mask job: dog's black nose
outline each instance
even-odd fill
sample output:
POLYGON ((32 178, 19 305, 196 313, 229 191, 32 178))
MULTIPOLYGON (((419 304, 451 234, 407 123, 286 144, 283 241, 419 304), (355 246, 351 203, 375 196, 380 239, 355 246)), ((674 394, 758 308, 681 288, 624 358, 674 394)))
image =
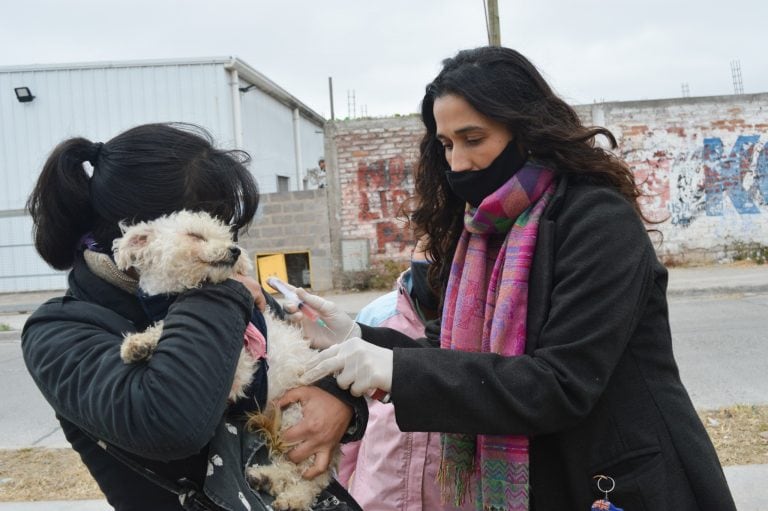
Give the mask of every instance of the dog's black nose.
POLYGON ((232 258, 234 259, 240 256, 241 250, 238 246, 232 246, 229 248, 229 252, 232 258))

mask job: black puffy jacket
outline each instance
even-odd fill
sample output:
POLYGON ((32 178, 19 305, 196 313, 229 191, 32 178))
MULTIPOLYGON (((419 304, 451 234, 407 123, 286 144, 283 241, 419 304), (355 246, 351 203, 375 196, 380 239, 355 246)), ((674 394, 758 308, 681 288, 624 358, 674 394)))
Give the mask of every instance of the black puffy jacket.
MULTIPOLYGON (((239 283, 232 280, 191 290, 183 294, 171 305, 165 318, 162 337, 152 357, 146 364, 125 365, 118 354, 124 333, 144 330, 151 323, 138 299, 92 273, 83 259, 78 257, 69 276, 69 288, 66 295, 46 302, 27 321, 22 334, 22 350, 28 370, 44 396, 54 409, 67 439, 79 454, 112 506, 119 510, 158 510, 181 509, 177 497, 142 477, 102 450, 91 438, 99 438, 123 450, 144 466, 172 480, 186 478, 201 485, 205 477, 208 446, 226 411, 228 395, 243 341, 243 333, 251 316, 253 305, 251 294, 239 283)), ((367 421, 367 408, 363 400, 354 398, 339 389, 333 380, 324 380, 318 386, 354 406, 356 426, 352 440, 361 437, 367 421)))

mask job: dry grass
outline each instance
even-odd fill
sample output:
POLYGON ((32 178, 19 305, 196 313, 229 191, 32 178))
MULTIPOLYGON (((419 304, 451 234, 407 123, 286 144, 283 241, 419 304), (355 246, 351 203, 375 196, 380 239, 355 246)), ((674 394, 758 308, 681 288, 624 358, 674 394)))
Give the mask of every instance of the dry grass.
POLYGON ((711 438, 723 465, 768 464, 768 406, 739 405, 722 409, 698 412, 711 438))
POLYGON ((76 453, 70 449, 56 449, 33 448, 16 450, 0 450, 0 501, 70 500, 93 499, 104 499, 103 495, 76 453))
MULTIPOLYGON (((0 450, 0 501, 68 500, 95 499, 104 497, 75 452, 69 449, 51 449, 35 448, 16 450, 0 450)), ((714 444, 723 465, 768 464, 768 406, 756 406, 740 405, 723 409, 703 411, 699 414, 714 444)))

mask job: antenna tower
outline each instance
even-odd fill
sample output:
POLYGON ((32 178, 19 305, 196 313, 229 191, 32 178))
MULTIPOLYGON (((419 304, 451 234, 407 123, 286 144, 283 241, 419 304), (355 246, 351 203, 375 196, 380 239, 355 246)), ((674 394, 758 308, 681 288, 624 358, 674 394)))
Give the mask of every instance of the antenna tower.
POLYGON ((730 62, 731 68, 734 90, 734 94, 739 95, 744 93, 740 62, 739 60, 734 60, 730 62))
POLYGON ((351 119, 356 118, 356 105, 355 90, 348 90, 348 117, 351 119))

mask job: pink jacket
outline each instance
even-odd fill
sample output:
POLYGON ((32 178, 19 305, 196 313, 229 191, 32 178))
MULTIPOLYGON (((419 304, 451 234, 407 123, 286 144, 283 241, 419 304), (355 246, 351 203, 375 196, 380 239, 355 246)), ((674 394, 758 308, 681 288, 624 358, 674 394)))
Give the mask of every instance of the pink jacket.
MULTIPOLYGON (((440 463, 440 433, 401 432, 396 424, 394 406, 376 401, 369 401, 369 418, 366 432, 362 440, 344 445, 338 480, 343 483, 365 511, 398 511, 473 510, 474 506, 468 501, 460 508, 441 504, 440 491, 436 478, 440 463)), ((375 326, 384 326, 398 330, 414 338, 424 336, 424 324, 414 307, 408 291, 410 287, 410 274, 407 270, 399 277, 396 290, 381 297, 367 305, 358 315, 357 322, 375 326)))

